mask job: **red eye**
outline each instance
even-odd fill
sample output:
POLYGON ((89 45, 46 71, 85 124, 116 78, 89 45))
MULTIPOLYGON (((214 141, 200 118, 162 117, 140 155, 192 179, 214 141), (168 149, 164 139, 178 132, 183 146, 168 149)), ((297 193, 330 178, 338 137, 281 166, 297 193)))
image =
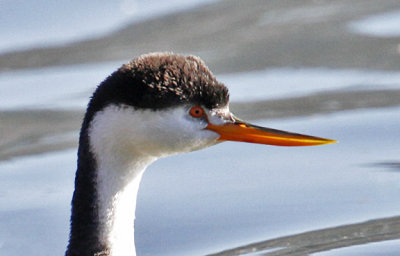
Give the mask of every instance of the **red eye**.
POLYGON ((191 108, 189 112, 192 117, 198 118, 203 117, 205 113, 203 108, 199 106, 195 106, 191 108))

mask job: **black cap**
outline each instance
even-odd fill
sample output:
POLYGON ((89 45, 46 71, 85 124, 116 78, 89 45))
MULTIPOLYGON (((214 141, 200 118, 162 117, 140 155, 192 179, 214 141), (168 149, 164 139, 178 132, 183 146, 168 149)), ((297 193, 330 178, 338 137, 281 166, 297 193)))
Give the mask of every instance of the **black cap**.
POLYGON ((200 58, 193 56, 178 55, 170 53, 152 53, 150 54, 142 55, 134 59, 129 63, 124 65, 112 74, 100 84, 95 92, 89 105, 88 111, 95 112, 105 107, 110 104, 122 104, 139 108, 152 109, 154 110, 176 106, 184 104, 199 104, 211 109, 218 107, 222 107, 228 104, 229 98, 228 90, 223 84, 218 82, 212 73, 200 58))

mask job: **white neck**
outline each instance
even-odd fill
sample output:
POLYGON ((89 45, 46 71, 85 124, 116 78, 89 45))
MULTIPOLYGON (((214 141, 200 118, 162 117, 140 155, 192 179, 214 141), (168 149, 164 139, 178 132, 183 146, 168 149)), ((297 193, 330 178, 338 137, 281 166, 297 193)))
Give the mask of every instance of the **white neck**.
POLYGON ((127 124, 132 111, 123 111, 116 107, 110 107, 96 115, 93 120, 89 130, 90 146, 96 160, 97 185, 96 189, 97 193, 98 214, 99 218, 99 242, 107 247, 109 251, 107 255, 114 256, 136 256, 134 240, 134 224, 137 195, 141 178, 147 166, 157 159, 158 157, 141 154, 130 139, 136 137, 129 134, 136 129, 129 122, 129 126, 123 124, 127 124))
POLYGON ((152 160, 142 161, 145 159, 135 162, 128 163, 124 166, 113 164, 110 167, 110 159, 101 159, 98 170, 97 181, 98 186, 97 188, 99 208, 100 240, 103 244, 107 244, 110 250, 110 256, 131 256, 136 255, 134 239, 134 224, 136 204, 137 195, 142 175, 145 169, 152 160))

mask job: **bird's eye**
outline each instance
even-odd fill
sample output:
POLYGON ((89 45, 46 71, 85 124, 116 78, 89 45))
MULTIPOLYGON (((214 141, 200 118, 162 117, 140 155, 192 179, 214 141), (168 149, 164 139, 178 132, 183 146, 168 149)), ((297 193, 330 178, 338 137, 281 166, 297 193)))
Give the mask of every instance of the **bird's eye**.
POLYGON ((199 118, 204 116, 205 112, 203 108, 199 106, 195 106, 191 108, 189 112, 192 117, 199 118))

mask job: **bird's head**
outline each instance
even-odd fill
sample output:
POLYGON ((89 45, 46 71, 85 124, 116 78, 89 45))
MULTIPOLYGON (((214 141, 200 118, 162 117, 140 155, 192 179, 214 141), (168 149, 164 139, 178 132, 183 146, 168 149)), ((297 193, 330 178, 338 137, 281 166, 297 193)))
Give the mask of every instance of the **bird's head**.
POLYGON ((235 117, 229 110, 229 96, 227 88, 217 80, 203 62, 198 57, 177 55, 169 53, 154 53, 141 56, 123 66, 104 81, 96 90, 89 105, 86 118, 90 121, 91 145, 99 151, 109 149, 117 153, 128 152, 157 157, 196 150, 224 141, 237 141, 285 146, 304 146, 325 144, 335 142, 331 140, 255 126, 242 121, 235 117))

